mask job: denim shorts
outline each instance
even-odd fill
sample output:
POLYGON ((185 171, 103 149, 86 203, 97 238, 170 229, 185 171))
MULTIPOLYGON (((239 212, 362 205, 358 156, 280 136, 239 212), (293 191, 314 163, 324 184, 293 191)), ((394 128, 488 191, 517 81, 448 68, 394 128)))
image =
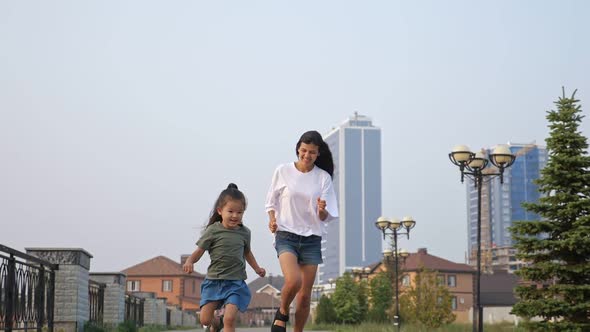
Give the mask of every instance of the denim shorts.
POLYGON ((318 265, 323 263, 321 252, 321 237, 316 235, 306 236, 302 236, 288 232, 282 231, 276 232, 275 244, 275 248, 277 252, 277 256, 279 256, 284 252, 289 252, 294 254, 297 258, 299 265, 318 265))
POLYGON ((236 305, 241 312, 245 312, 251 300, 251 293, 245 281, 241 280, 228 280, 206 279, 201 283, 201 296, 200 305, 201 307, 210 302, 214 302, 219 301, 218 309, 229 303, 236 305))

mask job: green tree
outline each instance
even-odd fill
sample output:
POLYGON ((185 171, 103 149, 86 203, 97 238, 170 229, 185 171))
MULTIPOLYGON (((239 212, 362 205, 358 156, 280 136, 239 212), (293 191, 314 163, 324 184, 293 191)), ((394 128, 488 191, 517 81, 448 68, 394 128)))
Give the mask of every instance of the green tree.
POLYGON ((388 320, 390 311, 393 305, 393 301, 394 293, 390 274, 386 272, 382 271, 375 276, 370 282, 370 307, 368 315, 369 320, 376 322, 383 322, 388 320))
POLYGON ((316 309, 316 324, 331 324, 337 322, 337 316, 332 302, 330 298, 325 295, 322 295, 319 301, 318 305, 316 309))
POLYGON ((368 313, 369 309, 369 289, 368 284, 366 280, 362 280, 357 284, 358 288, 358 296, 360 311, 360 320, 364 322, 367 318, 368 313))
POLYGON ((450 293, 444 285, 439 285, 437 281, 437 272, 422 268, 416 275, 413 285, 400 296, 400 304, 401 318, 405 321, 414 322, 425 326, 431 329, 440 327, 451 323, 455 320, 455 316, 452 312, 451 302, 452 298, 450 293))
POLYGON ((531 264, 516 272, 530 285, 520 285, 516 291, 519 301, 513 308, 513 313, 526 318, 541 317, 542 321, 529 321, 525 324, 531 329, 549 331, 590 331, 590 158, 587 153, 587 138, 582 135, 578 128, 583 118, 579 101, 574 98, 575 90, 571 97, 565 97, 565 93, 555 102, 557 109, 546 112, 551 135, 546 140, 549 160, 536 183, 541 194, 538 203, 523 203, 524 208, 539 215, 541 220, 515 222, 511 229, 518 257, 531 264))
POLYGON ((357 324, 363 321, 366 315, 366 305, 367 301, 366 296, 360 285, 355 282, 349 273, 345 273, 342 277, 338 278, 335 291, 332 297, 332 301, 337 316, 338 322, 346 324, 357 324), (363 302, 365 307, 361 308, 363 302))

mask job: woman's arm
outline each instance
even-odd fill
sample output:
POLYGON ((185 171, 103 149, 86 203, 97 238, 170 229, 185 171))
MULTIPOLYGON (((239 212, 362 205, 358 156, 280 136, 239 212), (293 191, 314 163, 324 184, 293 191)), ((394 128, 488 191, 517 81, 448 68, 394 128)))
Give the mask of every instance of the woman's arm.
POLYGON ((271 233, 275 233, 278 227, 276 221, 275 212, 274 210, 270 210, 268 211, 269 219, 269 228, 271 232, 271 233))
POLYGON ((322 184, 321 195, 317 200, 317 209, 318 216, 321 221, 328 222, 338 217, 338 205, 336 196, 331 177, 326 176, 322 184))

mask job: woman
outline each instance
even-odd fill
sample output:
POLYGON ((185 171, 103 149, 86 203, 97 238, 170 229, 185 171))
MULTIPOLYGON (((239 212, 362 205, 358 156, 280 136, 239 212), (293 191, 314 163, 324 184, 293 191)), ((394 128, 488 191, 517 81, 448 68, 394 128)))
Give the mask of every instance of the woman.
POLYGON ((338 208, 332 180, 334 166, 330 149, 317 131, 308 131, 303 134, 296 145, 297 161, 277 166, 266 198, 266 210, 269 216, 269 229, 275 236, 275 246, 285 282, 281 292, 281 303, 271 327, 271 332, 285 332, 291 302, 296 298, 296 307, 294 332, 302 332, 310 310, 311 293, 318 266, 323 262, 321 252, 321 236, 325 234, 326 222, 338 217, 338 208))

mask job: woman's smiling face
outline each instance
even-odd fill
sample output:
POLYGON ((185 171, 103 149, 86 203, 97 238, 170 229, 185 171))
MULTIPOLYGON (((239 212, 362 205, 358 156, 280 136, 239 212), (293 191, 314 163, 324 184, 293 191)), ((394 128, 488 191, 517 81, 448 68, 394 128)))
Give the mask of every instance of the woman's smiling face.
POLYGON ((301 142, 298 151, 298 155, 299 159, 306 168, 311 169, 313 166, 318 156, 319 152, 319 147, 312 143, 309 144, 301 142))

